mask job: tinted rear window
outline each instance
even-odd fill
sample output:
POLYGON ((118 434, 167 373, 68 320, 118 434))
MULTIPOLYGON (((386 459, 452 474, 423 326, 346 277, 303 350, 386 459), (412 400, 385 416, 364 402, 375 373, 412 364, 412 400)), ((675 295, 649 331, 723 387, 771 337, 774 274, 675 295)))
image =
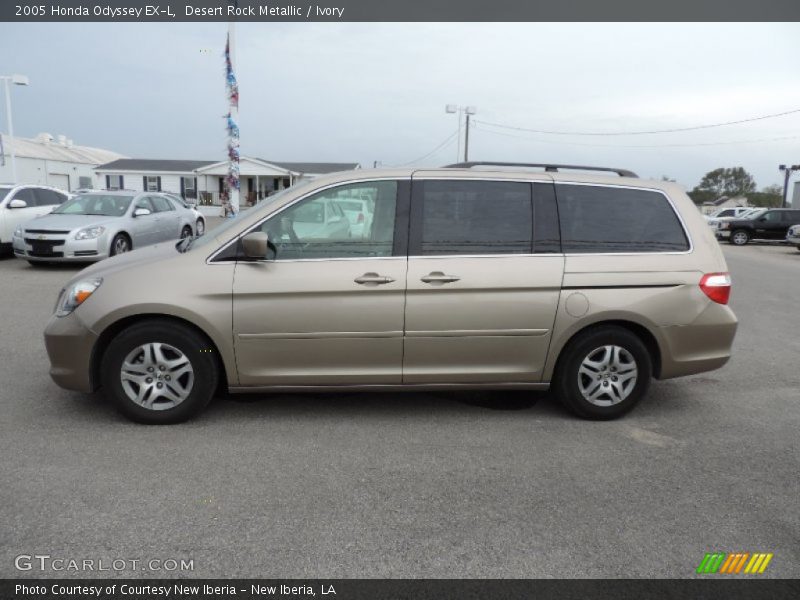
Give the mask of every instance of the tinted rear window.
POLYGON ((643 190, 585 185, 558 184, 556 188, 563 251, 569 253, 624 252, 660 252, 688 250, 689 246, 683 227, 666 197, 658 192, 643 190))
POLYGON ((422 220, 421 253, 425 255, 458 254, 507 254, 532 252, 532 205, 530 184, 513 182, 463 181, 424 181, 422 197, 422 220))

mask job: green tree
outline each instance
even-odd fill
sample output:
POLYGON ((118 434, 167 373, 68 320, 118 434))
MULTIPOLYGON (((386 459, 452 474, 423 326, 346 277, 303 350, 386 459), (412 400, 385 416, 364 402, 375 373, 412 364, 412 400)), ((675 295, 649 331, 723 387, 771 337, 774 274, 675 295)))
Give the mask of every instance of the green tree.
POLYGON ((781 207, 783 200, 783 190, 781 186, 776 184, 764 188, 759 192, 755 192, 748 194, 748 200, 750 205, 768 208, 781 207))
POLYGON ((704 197, 703 202, 707 199, 714 199, 724 196, 734 197, 735 196, 744 196, 756 190, 756 185, 752 176, 741 167, 734 167, 732 168, 719 168, 709 172, 705 175, 697 186, 692 191, 698 195, 704 197))

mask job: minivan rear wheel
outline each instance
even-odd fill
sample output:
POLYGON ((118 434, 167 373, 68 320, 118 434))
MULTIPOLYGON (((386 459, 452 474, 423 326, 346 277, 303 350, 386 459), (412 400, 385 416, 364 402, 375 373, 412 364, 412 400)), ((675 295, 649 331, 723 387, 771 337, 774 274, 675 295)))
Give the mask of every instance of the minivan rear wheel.
POLYGON ((616 418, 630 411, 647 392, 652 374, 652 362, 648 350, 639 337, 625 328, 614 326, 602 326, 586 331, 571 341, 562 353, 553 382, 555 394, 566 408, 582 418, 604 420, 616 418))
POLYGON ((190 328, 170 321, 153 320, 136 324, 124 330, 111 341, 102 360, 102 382, 107 394, 123 414, 134 421, 151 424, 168 424, 182 422, 197 414, 209 403, 216 389, 219 375, 214 351, 202 336, 190 328))

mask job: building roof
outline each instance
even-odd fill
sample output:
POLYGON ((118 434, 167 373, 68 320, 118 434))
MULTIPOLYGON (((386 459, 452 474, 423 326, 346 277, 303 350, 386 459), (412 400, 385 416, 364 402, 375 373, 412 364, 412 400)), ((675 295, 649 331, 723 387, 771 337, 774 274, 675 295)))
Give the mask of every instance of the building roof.
MULTIPOLYGON (((101 171, 126 171, 149 172, 189 172, 227 161, 177 160, 147 159, 138 159, 123 158, 98 166, 96 170, 101 171)), ((359 168, 359 163, 328 163, 306 162, 280 162, 262 159, 253 159, 258 161, 279 167, 295 173, 323 174, 359 168)))
POLYGON ((58 140, 49 134, 40 134, 34 139, 16 137, 11 138, 6 135, 2 135, 2 150, 4 155, 10 155, 12 146, 17 157, 68 162, 95 165, 102 164, 125 156, 112 151, 86 146, 78 146, 64 136, 59 136, 58 140))
POLYGON ((191 172, 196 169, 213 163, 216 161, 188 160, 150 159, 139 159, 123 158, 98 166, 96 170, 111 171, 134 171, 151 172, 155 171, 174 172, 191 172))
POLYGON ((327 163, 305 162, 279 162, 270 160, 260 159, 263 162, 269 163, 283 168, 296 173, 305 173, 320 174, 351 170, 361 167, 359 163, 327 163))

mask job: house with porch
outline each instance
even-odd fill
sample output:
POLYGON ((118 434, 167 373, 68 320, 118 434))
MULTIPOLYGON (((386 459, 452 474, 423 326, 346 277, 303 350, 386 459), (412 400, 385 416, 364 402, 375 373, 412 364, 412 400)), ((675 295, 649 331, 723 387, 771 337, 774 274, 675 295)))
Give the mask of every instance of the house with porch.
MULTIPOLYGON (((177 193, 189 200, 196 201, 199 205, 219 206, 226 187, 225 181, 229 161, 166 160, 154 159, 119 159, 99 166, 95 169, 97 189, 126 189, 136 191, 160 191, 177 193)), ((361 168, 359 163, 280 162, 242 156, 240 162, 241 206, 251 205, 271 194, 301 181, 329 173, 361 168)))

